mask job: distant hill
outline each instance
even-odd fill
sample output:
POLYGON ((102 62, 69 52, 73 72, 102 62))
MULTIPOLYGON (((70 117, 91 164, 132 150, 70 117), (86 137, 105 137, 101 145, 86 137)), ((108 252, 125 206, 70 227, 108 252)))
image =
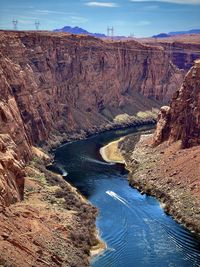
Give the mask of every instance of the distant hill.
POLYGON ((93 36, 99 38, 106 37, 106 35, 105 34, 97 33, 91 33, 86 30, 76 26, 77 27, 64 26, 63 28, 59 29, 52 30, 55 32, 67 32, 73 34, 83 34, 93 36))
POLYGON ((170 37, 170 35, 165 33, 160 33, 160 34, 152 36, 154 38, 163 38, 170 37))
POLYGON ((190 34, 200 34, 200 29, 193 29, 188 31, 184 31, 170 32, 167 34, 171 35, 175 35, 190 34))
POLYGON ((172 32, 166 33, 161 33, 157 35, 151 36, 154 38, 164 38, 177 35, 193 34, 200 34, 200 29, 191 29, 193 30, 183 31, 172 32))

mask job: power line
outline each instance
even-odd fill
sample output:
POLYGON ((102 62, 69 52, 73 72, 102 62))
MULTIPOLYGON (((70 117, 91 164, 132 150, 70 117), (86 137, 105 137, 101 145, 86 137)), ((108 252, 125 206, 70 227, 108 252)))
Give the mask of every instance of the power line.
POLYGON ((13 22, 13 29, 16 30, 17 30, 17 28, 18 20, 14 19, 13 18, 12 24, 13 22))
MULTIPOLYGON (((134 48, 129 48, 125 47, 113 46, 106 47, 106 50, 118 50, 129 51, 146 52, 165 53, 169 54, 174 53, 178 53, 182 54, 189 53, 194 53, 199 54, 200 52, 200 50, 182 49, 180 47, 180 51, 179 49, 170 50, 170 49, 152 49, 156 47, 154 46, 155 47, 148 45, 150 46, 146 46, 144 49, 134 48)), ((92 47, 88 46, 89 47, 85 46, 83 47, 85 48, 91 49, 95 47, 92 47)), ((101 47, 96 47, 99 48, 103 48, 101 47)), ((155 46, 157 47, 159 48, 159 46, 155 46)), ((162 48, 161 45, 160 47, 162 48)))
MULTIPOLYGON (((105 47, 105 50, 120 50, 127 51, 146 52, 165 53, 170 54, 174 53, 183 54, 188 53, 193 54, 191 53, 199 54, 200 52, 200 50, 189 49, 179 48, 175 48, 174 50, 172 44, 165 43, 169 45, 169 48, 163 48, 161 44, 160 46, 159 43, 153 46, 145 44, 145 43, 143 44, 135 40, 136 44, 138 44, 144 47, 143 49, 141 48, 135 48, 125 47, 120 47, 118 44, 122 45, 121 44, 125 45, 127 44, 129 45, 131 41, 123 42, 119 42, 113 43, 112 42, 112 46, 108 42, 104 41, 104 45, 109 45, 105 47), (117 45, 115 46, 113 46, 113 45, 117 45), (156 48, 158 49, 155 49, 156 48)), ((104 47, 100 46, 99 47, 89 46, 77 46, 77 48, 81 48, 82 47, 88 49, 104 49, 104 47)), ((16 57, 11 57, 14 58, 16 57)), ((198 45, 200 45, 199 43, 198 45)))
POLYGON ((113 26, 111 27, 108 26, 107 29, 107 36, 112 38, 110 39, 113 40, 114 34, 114 27, 113 26))
POLYGON ((36 30, 39 30, 40 22, 39 21, 35 21, 35 26, 36 30))

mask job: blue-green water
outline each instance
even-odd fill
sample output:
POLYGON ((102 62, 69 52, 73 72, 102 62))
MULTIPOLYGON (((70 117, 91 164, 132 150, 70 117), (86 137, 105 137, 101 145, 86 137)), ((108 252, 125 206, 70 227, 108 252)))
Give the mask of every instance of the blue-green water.
POLYGON ((121 164, 111 164, 104 162, 99 153, 100 147, 117 138, 132 133, 137 134, 145 128, 130 128, 128 129, 111 131, 93 136, 87 139, 66 144, 59 148, 55 152, 55 161, 52 169, 57 170, 66 175, 66 180, 78 188, 81 193, 87 197, 89 201, 99 209, 99 214, 96 224, 99 229, 101 237, 107 244, 107 249, 101 254, 91 260, 91 267, 185 267, 200 266, 200 241, 198 240, 184 228, 178 224, 169 216, 165 214, 158 201, 154 198, 146 195, 142 195, 136 190, 130 187, 127 180, 127 173, 121 164))

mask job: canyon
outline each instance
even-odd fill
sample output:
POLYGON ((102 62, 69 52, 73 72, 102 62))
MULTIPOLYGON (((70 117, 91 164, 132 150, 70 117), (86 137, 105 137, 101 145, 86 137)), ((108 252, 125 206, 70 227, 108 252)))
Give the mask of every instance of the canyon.
MULTIPOLYGON (((1 223, 0 245, 3 249, 0 255, 0 264, 7 266, 11 263, 15 266, 29 266, 30 262, 39 266, 61 266, 64 262, 66 267, 72 263, 76 266, 84 259, 82 266, 87 266, 90 248, 98 245, 95 230, 95 218, 97 211, 82 199, 76 191, 60 177, 47 172, 43 166, 51 161, 45 153, 36 151, 33 147, 40 147, 46 151, 66 140, 83 138, 88 135, 121 126, 126 125, 126 120, 118 123, 116 119, 119 115, 129 116, 133 119, 128 123, 141 122, 153 122, 152 112, 168 102, 172 95, 181 85, 188 66, 185 62, 186 58, 182 58, 182 70, 178 68, 179 64, 172 63, 170 54, 166 52, 162 46, 142 44, 135 41, 123 42, 105 42, 90 36, 72 35, 63 33, 41 32, 24 32, 0 31, 0 149, 0 199, 1 223), (35 230, 31 228, 29 219, 34 220, 41 237, 43 231, 47 240, 46 245, 41 239, 33 241, 32 235, 35 230), (71 210, 68 215, 69 224, 75 224, 74 228, 70 229, 68 238, 63 225, 66 219, 65 210, 71 210), (55 240, 54 247, 57 247, 61 239, 62 253, 52 248, 49 244, 51 240, 55 240), (16 248, 18 253, 22 252, 22 259, 11 255, 16 248), (29 234, 24 235, 19 228, 21 223, 26 226, 24 231, 29 234), (91 214, 82 226, 80 218, 85 218, 86 214, 91 214), (77 227, 81 232, 77 237, 72 236, 77 227), (140 112, 150 114, 144 118, 136 115, 140 112), (49 252, 44 255, 38 247, 42 247, 49 252), (67 250, 72 257, 66 258, 63 252, 67 250), (59 227, 55 228, 54 216, 59 223, 59 227), (70 245, 66 248, 65 241, 67 237, 70 245), (82 232, 86 232, 85 242, 82 232), (51 232, 52 224, 56 231, 51 232), (26 262, 20 262, 26 256, 26 262), (34 177, 41 177, 38 182, 34 177), (46 223, 46 230, 41 226, 46 223), (23 246, 24 241, 28 250, 23 246), (47 217, 48 211, 52 215, 47 217), (84 241, 87 245, 84 250, 84 241), (51 206, 52 201, 55 205, 51 206)), ((178 137, 171 131, 165 129, 165 138, 170 140, 183 139, 183 146, 187 147, 199 143, 196 138, 199 132, 198 125, 199 115, 195 115, 191 126, 194 132, 177 125, 178 137)), ((197 87, 190 72, 193 95, 184 97, 192 102, 187 101, 187 109, 192 115, 197 113, 193 109, 192 104, 196 94, 197 87)), ((185 117, 179 117, 180 113, 175 115, 175 110, 179 103, 178 99, 176 105, 170 109, 174 112, 169 118, 178 118, 181 122, 185 117)), ((163 141, 163 134, 157 133, 160 139, 158 143, 163 141)), ((166 129, 171 129, 166 121, 166 129)), ((180 112, 185 107, 180 107, 180 112)))
POLYGON ((16 175, 16 169, 18 174, 17 178, 10 184, 8 180, 3 178, 4 198, 9 203, 19 200, 21 196, 15 191, 20 191, 20 184, 23 184, 23 173, 20 173, 21 168, 31 157, 31 145, 45 146, 60 142, 74 135, 82 135, 86 132, 93 133, 109 126, 117 115, 125 113, 132 115, 139 111, 150 110, 154 107, 159 107, 160 103, 169 99, 172 94, 180 85, 183 79, 183 72, 174 66, 169 59, 169 55, 160 48, 152 48, 133 41, 125 43, 107 43, 89 36, 77 36, 60 33, 10 32, 0 31, 1 69, 1 96, 0 109, 1 139, 3 138, 1 149, 3 160, 1 160, 2 177, 16 175))

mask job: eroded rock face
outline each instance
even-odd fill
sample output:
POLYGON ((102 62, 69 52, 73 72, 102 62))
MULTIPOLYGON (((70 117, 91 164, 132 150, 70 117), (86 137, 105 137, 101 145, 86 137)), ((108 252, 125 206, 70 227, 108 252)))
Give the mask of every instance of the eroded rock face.
POLYGON ((158 120, 156 130, 154 134, 154 141, 155 145, 157 145, 164 141, 168 139, 168 134, 169 130, 168 127, 168 123, 170 119, 170 107, 168 106, 162 106, 158 115, 158 120))
POLYGON ((199 58, 200 42, 200 37, 198 43, 187 43, 181 42, 176 41, 170 44, 162 44, 162 45, 166 50, 170 51, 171 59, 172 61, 178 68, 183 69, 187 71, 193 66, 195 60, 199 58))
POLYGON ((193 66, 195 59, 196 61, 199 57, 200 43, 200 39, 199 35, 188 35, 186 36, 180 36, 156 39, 147 39, 143 40, 143 42, 149 45, 157 46, 163 47, 166 53, 170 54, 170 58, 174 65, 178 67, 180 69, 184 69, 182 70, 187 71, 193 66))
POLYGON ((8 134, 0 134, 0 211, 2 211, 3 207, 20 200, 23 198, 24 182, 25 173, 23 169, 24 168, 24 164, 17 153, 17 145, 16 145, 8 134))
POLYGON ((168 139, 170 143, 181 139, 183 149, 186 148, 198 145, 200 145, 200 60, 197 60, 186 76, 182 86, 179 91, 174 94, 170 108, 166 110, 168 111, 163 113, 162 108, 160 113, 159 118, 158 124, 156 132, 154 136, 154 143, 158 144, 168 139))
POLYGON ((168 100, 182 80, 182 73, 172 65, 167 54, 158 48, 156 52, 151 47, 145 46, 133 41, 126 43, 106 43, 100 40, 86 36, 78 37, 64 34, 12 33, 1 33, 1 48, 3 55, 3 76, 6 81, 19 109, 29 141, 36 144, 48 139, 53 132, 63 133, 76 131, 80 129, 88 129, 100 124, 106 124, 108 118, 112 119, 115 115, 126 112, 130 113, 151 108, 155 104, 146 97, 163 101, 168 100))
POLYGON ((21 168, 31 157, 31 145, 42 145, 51 141, 55 141, 58 136, 64 139, 68 136, 83 131, 91 132, 95 129, 106 127, 116 115, 123 113, 133 114, 140 110, 146 110, 159 105, 160 102, 167 101, 182 81, 183 73, 170 62, 169 55, 159 48, 154 48, 140 44, 134 41, 128 42, 107 43, 92 37, 84 36, 76 36, 59 33, 13 32, 0 31, 0 111, 1 159, 1 178, 2 202, 8 204, 22 197, 23 177, 23 169, 20 173, 21 168))

